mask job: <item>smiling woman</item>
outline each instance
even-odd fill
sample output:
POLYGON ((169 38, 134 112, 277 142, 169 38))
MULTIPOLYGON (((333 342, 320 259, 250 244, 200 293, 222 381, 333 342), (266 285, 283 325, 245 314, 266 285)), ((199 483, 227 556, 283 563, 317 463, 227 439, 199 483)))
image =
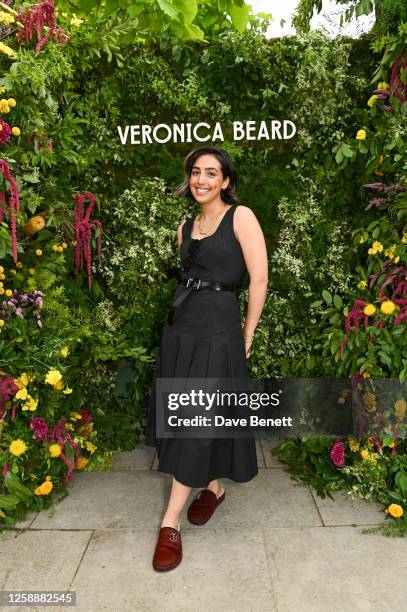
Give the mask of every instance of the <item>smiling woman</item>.
POLYGON ((162 571, 173 569, 181 561, 180 514, 193 487, 205 487, 188 509, 188 519, 195 524, 205 523, 226 496, 218 478, 229 478, 237 482, 246 482, 257 476, 258 470, 254 436, 221 439, 205 436, 204 428, 196 428, 199 437, 184 437, 179 430, 171 439, 155 426, 163 420, 156 411, 160 406, 155 397, 155 380, 160 379, 182 379, 189 378, 200 379, 203 386, 207 379, 245 379, 249 378, 246 360, 249 356, 253 335, 264 304, 267 288, 267 255, 263 233, 255 216, 248 207, 236 204, 236 173, 231 159, 225 151, 213 146, 195 149, 184 160, 185 179, 176 192, 177 197, 191 196, 202 208, 196 219, 189 218, 179 226, 177 235, 182 265, 182 281, 175 291, 168 321, 164 326, 149 408, 146 442, 156 446, 159 460, 158 470, 172 474, 173 478, 170 500, 162 522, 153 562, 154 569, 162 571), (238 299, 235 292, 246 267, 250 275, 249 301, 245 323, 242 329, 238 299), (178 541, 172 555, 168 556, 169 540, 174 537, 178 541), (202 502, 203 498, 210 503, 202 517, 202 502))

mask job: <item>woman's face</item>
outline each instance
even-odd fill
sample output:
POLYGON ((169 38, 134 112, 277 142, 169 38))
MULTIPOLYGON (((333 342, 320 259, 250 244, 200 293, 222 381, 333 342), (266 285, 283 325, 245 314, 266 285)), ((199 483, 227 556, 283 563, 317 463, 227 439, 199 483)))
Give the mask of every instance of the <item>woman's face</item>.
POLYGON ((190 190, 195 200, 200 204, 206 204, 211 202, 220 198, 220 194, 221 190, 226 188, 229 183, 229 176, 225 180, 222 173, 221 164, 215 156, 209 154, 205 154, 196 159, 192 168, 189 182, 190 190))

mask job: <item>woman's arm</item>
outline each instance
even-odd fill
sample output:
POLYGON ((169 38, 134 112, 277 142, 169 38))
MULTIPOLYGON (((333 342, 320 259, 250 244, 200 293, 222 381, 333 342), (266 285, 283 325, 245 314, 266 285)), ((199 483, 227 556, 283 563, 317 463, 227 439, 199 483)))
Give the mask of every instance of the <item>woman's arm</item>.
POLYGON ((182 235, 182 230, 183 226, 186 221, 187 220, 185 220, 181 222, 177 229, 177 237, 178 249, 179 249, 181 245, 183 240, 182 235))
POLYGON ((250 349, 256 327, 261 315, 267 294, 268 278, 268 262, 266 246, 264 236, 258 220, 251 209, 245 206, 240 205, 236 209, 233 222, 235 234, 240 243, 248 272, 250 277, 250 281, 248 295, 248 304, 245 321, 243 329, 243 333, 245 340, 246 356, 250 356, 250 349))

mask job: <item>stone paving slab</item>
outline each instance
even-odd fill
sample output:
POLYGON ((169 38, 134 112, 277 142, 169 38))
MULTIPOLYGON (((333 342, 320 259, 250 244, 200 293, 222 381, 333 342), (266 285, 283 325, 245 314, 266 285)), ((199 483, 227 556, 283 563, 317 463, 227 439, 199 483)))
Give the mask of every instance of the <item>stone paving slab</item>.
POLYGON ((338 612, 384 612, 388 610, 395 612, 405 612, 407 608, 407 566, 406 543, 403 538, 386 538, 386 536, 362 534, 360 528, 340 527, 274 529, 270 527, 263 527, 273 583, 276 590, 277 607, 279 611, 324 612, 331 610, 338 612))
POLYGON ((382 522, 385 517, 382 504, 375 502, 367 502, 366 500, 359 498, 352 500, 349 494, 343 490, 332 492, 334 499, 332 501, 329 497, 323 498, 319 497, 313 490, 312 493, 323 522, 324 526, 345 525, 376 525, 382 522))
MULTIPOLYGON (((0 534, 0 578, 3 590, 77 590, 77 611, 93 612, 98 610, 142 612, 151 610, 167 612, 224 612, 230 610, 261 612, 350 612, 383 612, 389 608, 394 612, 407 612, 407 560, 405 539, 363 534, 361 526, 381 523, 383 516, 382 505, 358 499, 354 501, 343 491, 334 492, 335 501, 320 498, 309 486, 291 479, 283 464, 266 454, 279 440, 261 440, 256 443, 260 473, 249 483, 235 483, 228 479, 221 479, 227 495, 209 523, 203 526, 193 526, 186 520, 187 504, 181 517, 184 557, 180 566, 170 573, 156 573, 151 566, 157 535, 171 486, 171 476, 152 469, 156 449, 140 445, 133 451, 116 455, 112 471, 77 472, 69 484, 70 494, 52 509, 30 514, 24 523, 27 531, 9 529, 0 534)), ((67 607, 53 607, 54 611, 67 612, 67 607)), ((45 608, 25 607, 31 611, 45 608)), ((198 489, 193 489, 190 501, 198 489)), ((1 609, 13 611, 15 607, 1 609)))
POLYGON ((144 444, 139 444, 132 451, 114 452, 112 458, 112 470, 146 470, 151 469, 156 452, 155 448, 144 444))
POLYGON ((271 450, 280 445, 284 440, 276 437, 271 437, 269 438, 261 438, 260 442, 263 452, 265 463, 265 467, 270 468, 280 468, 285 467, 285 464, 279 461, 277 457, 271 455, 271 450))
POLYGON ((139 612, 160 611, 171 612, 248 611, 276 612, 267 558, 261 529, 255 528, 248 530, 203 530, 198 527, 183 534, 183 560, 177 568, 167 573, 154 572, 151 564, 157 539, 150 533, 136 530, 95 531, 72 586, 77 592, 77 612, 87 612, 100 609, 139 612))
MULTIPOLYGON (((1 561, 0 566, 0 574, 1 590, 14 590, 18 591, 31 590, 68 590, 90 538, 92 531, 53 531, 47 530, 39 531, 29 530, 21 532, 9 530, 0 534, 1 561)), ((22 606, 9 606, 0 608, 4 610, 22 610, 22 606)), ((43 610, 49 608, 26 606, 27 610, 43 610)), ((50 610, 55 610, 55 606, 51 606, 50 610)), ((64 611, 71 609, 65 607, 64 611)))
MULTIPOLYGON (((112 529, 135 528, 154 530, 159 526, 167 501, 171 484, 171 476, 153 470, 145 471, 136 471, 87 472, 76 474, 69 485, 70 494, 53 508, 39 513, 31 525, 34 529, 112 529)), ((247 528, 254 524, 276 526, 323 525, 308 487, 294 483, 290 479, 289 474, 283 470, 259 470, 258 475, 249 483, 236 483, 228 479, 221 479, 226 491, 226 498, 216 512, 216 526, 230 528, 247 528)), ((190 528, 186 518, 187 504, 182 515, 183 527, 190 528)), ((193 489, 189 500, 192 501, 193 495, 200 489, 193 489)))
POLYGON ((305 526, 318 526, 322 524, 308 487, 291 481, 288 473, 284 470, 265 470, 259 470, 258 476, 246 483, 236 483, 227 479, 222 479, 226 493, 225 499, 216 511, 216 527, 247 529, 254 525, 260 526, 269 525, 276 527, 305 526))
POLYGON ((144 471, 130 470, 126 471, 90 472, 76 473, 68 485, 69 495, 51 509, 41 511, 31 525, 36 529, 104 529, 137 528, 145 530, 155 530, 161 521, 160 517, 164 510, 169 491, 170 481, 170 476, 149 470, 144 471))

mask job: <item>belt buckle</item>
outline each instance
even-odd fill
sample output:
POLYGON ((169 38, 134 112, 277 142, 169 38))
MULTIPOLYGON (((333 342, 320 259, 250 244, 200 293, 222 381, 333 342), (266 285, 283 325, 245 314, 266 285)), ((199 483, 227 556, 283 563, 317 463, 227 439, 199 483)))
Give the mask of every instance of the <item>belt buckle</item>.
POLYGON ((186 286, 189 287, 190 287, 190 286, 194 279, 191 277, 190 276, 187 280, 187 282, 186 286))

